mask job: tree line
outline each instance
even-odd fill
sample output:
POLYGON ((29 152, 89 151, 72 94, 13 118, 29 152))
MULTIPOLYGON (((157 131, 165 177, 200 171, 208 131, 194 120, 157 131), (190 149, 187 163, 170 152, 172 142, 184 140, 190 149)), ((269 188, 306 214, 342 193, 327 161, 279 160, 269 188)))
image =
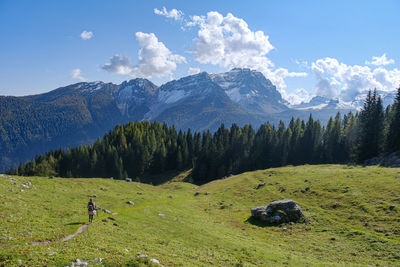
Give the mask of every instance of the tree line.
POLYGON ((192 169, 191 178, 194 183, 201 184, 232 174, 253 170, 289 165, 332 163, 361 163, 366 160, 384 154, 400 151, 400 88, 398 88, 395 102, 384 110, 381 98, 375 91, 369 91, 361 111, 355 114, 351 112, 342 116, 338 113, 335 117, 331 117, 325 127, 318 120, 314 120, 311 115, 307 121, 292 118, 287 127, 282 121, 276 126, 266 123, 255 130, 249 125, 240 126, 233 124, 229 129, 222 124, 214 134, 209 131, 191 133, 190 128, 186 131, 177 130, 172 126, 155 122, 130 122, 123 126, 119 125, 92 144, 65 150, 53 150, 26 163, 21 163, 17 169, 10 169, 7 173, 30 176, 91 177, 113 177, 120 180, 129 177, 137 180, 146 175, 161 174, 167 171, 180 171, 192 169))

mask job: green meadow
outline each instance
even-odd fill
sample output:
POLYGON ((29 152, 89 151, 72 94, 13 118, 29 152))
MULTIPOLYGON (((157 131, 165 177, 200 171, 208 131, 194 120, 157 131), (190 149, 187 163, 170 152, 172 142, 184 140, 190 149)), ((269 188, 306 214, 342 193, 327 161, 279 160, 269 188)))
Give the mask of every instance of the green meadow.
POLYGON ((386 266, 400 266, 400 168, 362 167, 339 165, 306 165, 304 166, 275 168, 244 173, 199 186, 185 182, 182 175, 165 184, 155 186, 147 184, 106 179, 23 177, 3 175, 0 180, 0 266, 70 266, 77 258, 92 266, 142 266, 155 264, 144 258, 137 258, 138 253, 158 260, 163 266, 386 266), (250 208, 265 205, 275 200, 288 198, 295 200, 302 208, 308 223, 268 226, 250 219, 250 208), (92 194, 97 206, 114 214, 99 211, 92 224, 82 233, 67 241, 33 246, 35 241, 54 241, 73 233, 88 220, 86 205, 92 194), (261 188, 255 189, 259 183, 266 183, 261 188), (128 205, 127 201, 133 201, 135 205, 128 205))

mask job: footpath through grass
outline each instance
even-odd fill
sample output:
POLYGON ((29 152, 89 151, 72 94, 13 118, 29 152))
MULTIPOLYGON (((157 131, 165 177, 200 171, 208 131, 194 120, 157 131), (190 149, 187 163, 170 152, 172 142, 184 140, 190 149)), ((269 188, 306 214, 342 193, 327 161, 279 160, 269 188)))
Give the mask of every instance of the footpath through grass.
POLYGON ((74 179, 0 176, 0 266, 30 266, 41 265, 68 266, 78 258, 93 266, 102 265, 110 266, 121 265, 140 266, 152 263, 136 258, 137 253, 147 254, 151 258, 156 258, 165 266, 272 266, 289 265, 293 266, 364 265, 400 266, 400 177, 400 168, 352 167, 341 165, 305 166, 276 168, 245 173, 198 187, 189 183, 173 182, 158 186, 103 179, 74 179), (250 208, 285 198, 292 198, 302 207, 309 224, 302 224, 262 227, 250 219, 250 208), (96 195, 95 201, 97 205, 116 214, 99 213, 94 222, 87 230, 70 240, 41 246, 30 245, 35 241, 56 240, 73 233, 88 220, 86 213, 86 204, 90 195, 96 195), (133 201, 135 205, 128 205, 126 201, 133 201), (257 185, 264 184, 261 188, 255 189, 257 185), (200 191, 198 197, 193 194, 200 191))

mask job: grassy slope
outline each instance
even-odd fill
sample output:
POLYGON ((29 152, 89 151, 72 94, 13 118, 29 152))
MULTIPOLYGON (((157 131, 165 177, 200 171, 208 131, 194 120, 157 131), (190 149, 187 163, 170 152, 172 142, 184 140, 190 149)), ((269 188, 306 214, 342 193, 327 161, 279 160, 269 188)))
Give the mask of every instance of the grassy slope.
POLYGON ((246 173, 198 187, 191 184, 178 182, 155 186, 102 179, 51 179, 32 177, 0 178, 0 265, 33 265, 48 264, 66 266, 77 258, 92 261, 99 257, 104 258, 103 264, 114 265, 124 263, 135 258, 136 253, 141 252, 159 260, 166 266, 193 266, 216 265, 220 266, 283 265, 335 265, 339 263, 347 265, 400 265, 400 178, 400 169, 373 167, 349 167, 341 165, 320 165, 277 168, 246 173), (282 227, 261 227, 248 221, 251 207, 265 205, 274 200, 290 197, 300 204, 310 224, 287 225, 287 230, 283 232, 282 227), (57 239, 72 233, 83 223, 87 221, 86 206, 88 195, 97 194, 96 205, 120 214, 111 216, 116 220, 105 219, 111 215, 100 212, 95 221, 85 232, 66 242, 40 246, 29 245, 32 241, 57 239), (31 189, 24 189, 21 184, 30 180, 33 185, 31 189), (266 185, 257 190, 253 188, 264 179, 266 185), (127 200, 135 201, 135 206, 126 205, 127 200), (311 189, 305 193, 299 191, 307 186, 311 189), (388 208, 391 204, 398 205, 393 211, 388 208), (202 192, 199 196, 193 196, 196 191, 202 192), (281 187, 285 188, 285 192, 280 192, 281 187), (158 216, 162 212, 166 217, 158 216))

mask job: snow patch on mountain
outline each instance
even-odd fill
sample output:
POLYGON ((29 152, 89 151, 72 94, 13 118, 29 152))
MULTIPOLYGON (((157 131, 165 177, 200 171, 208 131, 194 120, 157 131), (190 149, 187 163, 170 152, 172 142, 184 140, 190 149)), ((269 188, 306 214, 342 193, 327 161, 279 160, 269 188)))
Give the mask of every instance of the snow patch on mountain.
POLYGON ((290 107, 297 110, 317 110, 328 109, 347 110, 356 110, 357 108, 355 104, 350 102, 346 102, 340 99, 332 99, 320 96, 315 96, 308 102, 302 102, 301 104, 295 105, 291 105, 290 107))
POLYGON ((99 91, 103 88, 103 85, 104 83, 100 81, 97 81, 88 83, 86 82, 80 83, 74 88, 79 90, 83 93, 93 93, 99 91))
MULTIPOLYGON (((118 94, 116 104, 117 102, 117 107, 120 111, 122 115, 128 115, 129 105, 133 98, 135 98, 135 96, 133 94, 134 90, 131 90, 135 87, 131 86, 127 86, 120 90, 118 94)), ((137 93, 137 88, 136 91, 137 93)))
POLYGON ((325 103, 321 104, 308 107, 301 107, 295 109, 299 110, 320 110, 327 107, 328 105, 328 103, 325 103))
POLYGON ((225 90, 226 93, 231 100, 237 103, 238 101, 239 103, 241 99, 242 101, 243 96, 244 95, 240 94, 239 88, 235 87, 237 88, 233 88, 229 90, 225 90))
POLYGON ((287 109, 287 106, 279 92, 270 80, 266 79, 264 75, 260 72, 246 68, 236 68, 224 73, 214 74, 210 75, 211 79, 222 88, 232 101, 249 110, 258 113, 276 113, 287 109))
POLYGON ((166 104, 170 104, 178 101, 190 95, 191 93, 190 91, 180 90, 174 90, 172 91, 160 91, 158 96, 158 100, 166 104))
MULTIPOLYGON (((364 92, 355 96, 353 101, 345 101, 341 99, 331 99, 326 97, 320 96, 316 96, 312 98, 309 102, 303 102, 300 104, 295 105, 291 105, 288 107, 298 110, 316 110, 327 109, 346 110, 350 110, 359 111, 362 109, 368 92, 364 92)), ((396 92, 394 91, 386 92, 388 91, 382 91, 378 90, 377 94, 381 96, 383 106, 386 107, 389 105, 393 104, 395 98, 396 92)))

